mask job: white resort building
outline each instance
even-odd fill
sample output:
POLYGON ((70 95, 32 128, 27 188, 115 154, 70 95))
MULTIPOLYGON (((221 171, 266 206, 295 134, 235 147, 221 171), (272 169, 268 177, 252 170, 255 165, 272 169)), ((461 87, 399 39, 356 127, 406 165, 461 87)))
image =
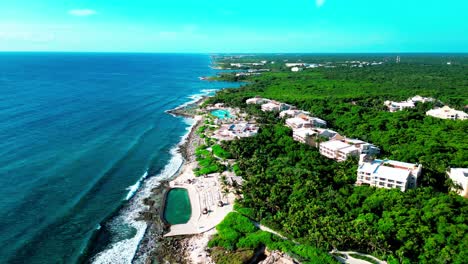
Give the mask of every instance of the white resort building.
POLYGON ((454 184, 459 186, 460 188, 461 189, 455 188, 452 190, 456 192, 460 195, 465 198, 468 198, 468 168, 451 168, 447 173, 448 177, 452 180, 454 184))
POLYGON ((431 116, 437 118, 445 119, 458 120, 464 120, 468 119, 468 114, 462 111, 456 110, 449 107, 447 106, 443 106, 445 107, 430 110, 426 112, 426 115, 431 116))
POLYGON ((293 117, 295 118, 290 118, 286 119, 286 126, 287 126, 294 130, 294 129, 305 128, 310 128, 312 127, 312 123, 310 120, 303 118, 297 117, 293 117))
POLYGON ((257 97, 253 97, 255 98, 251 98, 246 100, 246 104, 264 104, 270 102, 271 100, 263 98, 257 97))
POLYGON ((408 99, 408 101, 411 101, 415 103, 418 102, 423 103, 430 102, 434 102, 435 100, 434 98, 428 97, 423 97, 421 96, 417 95, 413 97, 408 99))
POLYGON ((297 129, 294 129, 293 132, 293 139, 296 141, 306 144, 312 145, 313 142, 312 142, 315 137, 317 134, 317 133, 314 129, 310 128, 301 128, 297 129))
POLYGON ((392 112, 400 111, 407 108, 414 108, 415 106, 414 102, 409 100, 409 101, 396 102, 392 101, 386 101, 385 100, 384 105, 386 105, 389 111, 392 112))
POLYGON ((374 145, 357 139, 351 139, 345 138, 339 135, 335 135, 331 140, 321 143, 319 150, 322 155, 334 160, 341 161, 345 161, 348 157, 353 156, 358 156, 362 154, 375 155, 380 154, 380 149, 374 145))
POLYGON ((279 116, 280 118, 289 117, 298 117, 298 115, 310 115, 310 113, 306 111, 300 110, 296 110, 290 109, 292 110, 287 110, 280 112, 279 116))
POLYGON ((417 180, 421 173, 422 165, 390 160, 369 159, 367 155, 361 155, 357 172, 357 178, 356 185, 367 185, 382 188, 397 188, 405 192, 408 189, 417 187, 417 180))
POLYGON ((261 105, 261 110, 265 112, 277 111, 281 111, 288 110, 292 108, 292 106, 287 104, 274 101, 270 101, 272 102, 266 103, 261 105))

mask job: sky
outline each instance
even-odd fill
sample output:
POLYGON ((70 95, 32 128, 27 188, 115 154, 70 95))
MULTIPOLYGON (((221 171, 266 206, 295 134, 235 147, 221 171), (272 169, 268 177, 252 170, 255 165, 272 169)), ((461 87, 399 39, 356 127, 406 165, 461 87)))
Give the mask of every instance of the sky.
POLYGON ((1 0, 0 5, 0 51, 45 51, 168 52, 199 53, 313 52, 468 52, 468 1, 464 0, 297 0, 282 1, 270 0, 115 0, 1 0))

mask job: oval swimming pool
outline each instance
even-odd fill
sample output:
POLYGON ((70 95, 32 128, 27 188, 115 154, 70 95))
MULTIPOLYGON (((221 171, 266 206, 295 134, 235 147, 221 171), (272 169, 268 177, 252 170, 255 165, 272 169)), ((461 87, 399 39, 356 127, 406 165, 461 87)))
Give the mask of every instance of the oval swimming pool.
POLYGON ((191 207, 189 195, 187 190, 183 188, 173 188, 168 191, 166 198, 164 209, 164 219, 171 225, 187 223, 190 219, 191 215, 191 207))

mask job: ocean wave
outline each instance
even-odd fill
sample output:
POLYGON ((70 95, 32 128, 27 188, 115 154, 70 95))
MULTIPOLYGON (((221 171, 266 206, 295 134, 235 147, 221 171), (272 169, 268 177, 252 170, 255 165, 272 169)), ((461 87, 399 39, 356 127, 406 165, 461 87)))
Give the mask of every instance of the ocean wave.
POLYGON ((193 94, 188 96, 187 98, 191 99, 191 100, 180 105, 174 108, 173 110, 177 110, 178 109, 183 108, 198 101, 203 98, 203 97, 212 95, 215 92, 219 90, 220 89, 203 89, 199 91, 201 92, 199 93, 193 94))
POLYGON ((139 188, 143 180, 147 177, 148 173, 148 171, 147 170, 144 174, 135 184, 128 187, 127 190, 129 190, 129 191, 125 199, 126 200, 130 200, 128 199, 132 198, 139 188))
POLYGON ((159 175, 147 178, 145 174, 136 184, 129 187, 129 190, 135 189, 135 186, 143 185, 132 194, 133 198, 130 201, 128 206, 123 210, 121 214, 112 220, 109 225, 116 227, 125 225, 135 229, 136 233, 133 237, 119 241, 110 245, 107 249, 99 253, 92 259, 92 263, 101 264, 113 263, 118 264, 122 264, 131 263, 138 248, 138 246, 146 231, 147 225, 145 221, 136 221, 135 219, 139 216, 139 212, 148 208, 143 203, 143 199, 151 195, 151 190, 159 185, 162 180, 168 179, 175 175, 180 169, 184 161, 182 156, 178 151, 179 144, 170 150, 171 158, 159 175))

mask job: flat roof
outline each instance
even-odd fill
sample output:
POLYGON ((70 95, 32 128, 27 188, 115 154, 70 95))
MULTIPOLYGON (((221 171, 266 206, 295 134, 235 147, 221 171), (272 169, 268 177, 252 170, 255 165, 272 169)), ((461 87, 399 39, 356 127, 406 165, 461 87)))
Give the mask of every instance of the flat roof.
POLYGON ((319 145, 327 148, 337 150, 345 148, 350 147, 350 145, 346 143, 337 140, 333 140, 325 142, 324 142, 319 145))

